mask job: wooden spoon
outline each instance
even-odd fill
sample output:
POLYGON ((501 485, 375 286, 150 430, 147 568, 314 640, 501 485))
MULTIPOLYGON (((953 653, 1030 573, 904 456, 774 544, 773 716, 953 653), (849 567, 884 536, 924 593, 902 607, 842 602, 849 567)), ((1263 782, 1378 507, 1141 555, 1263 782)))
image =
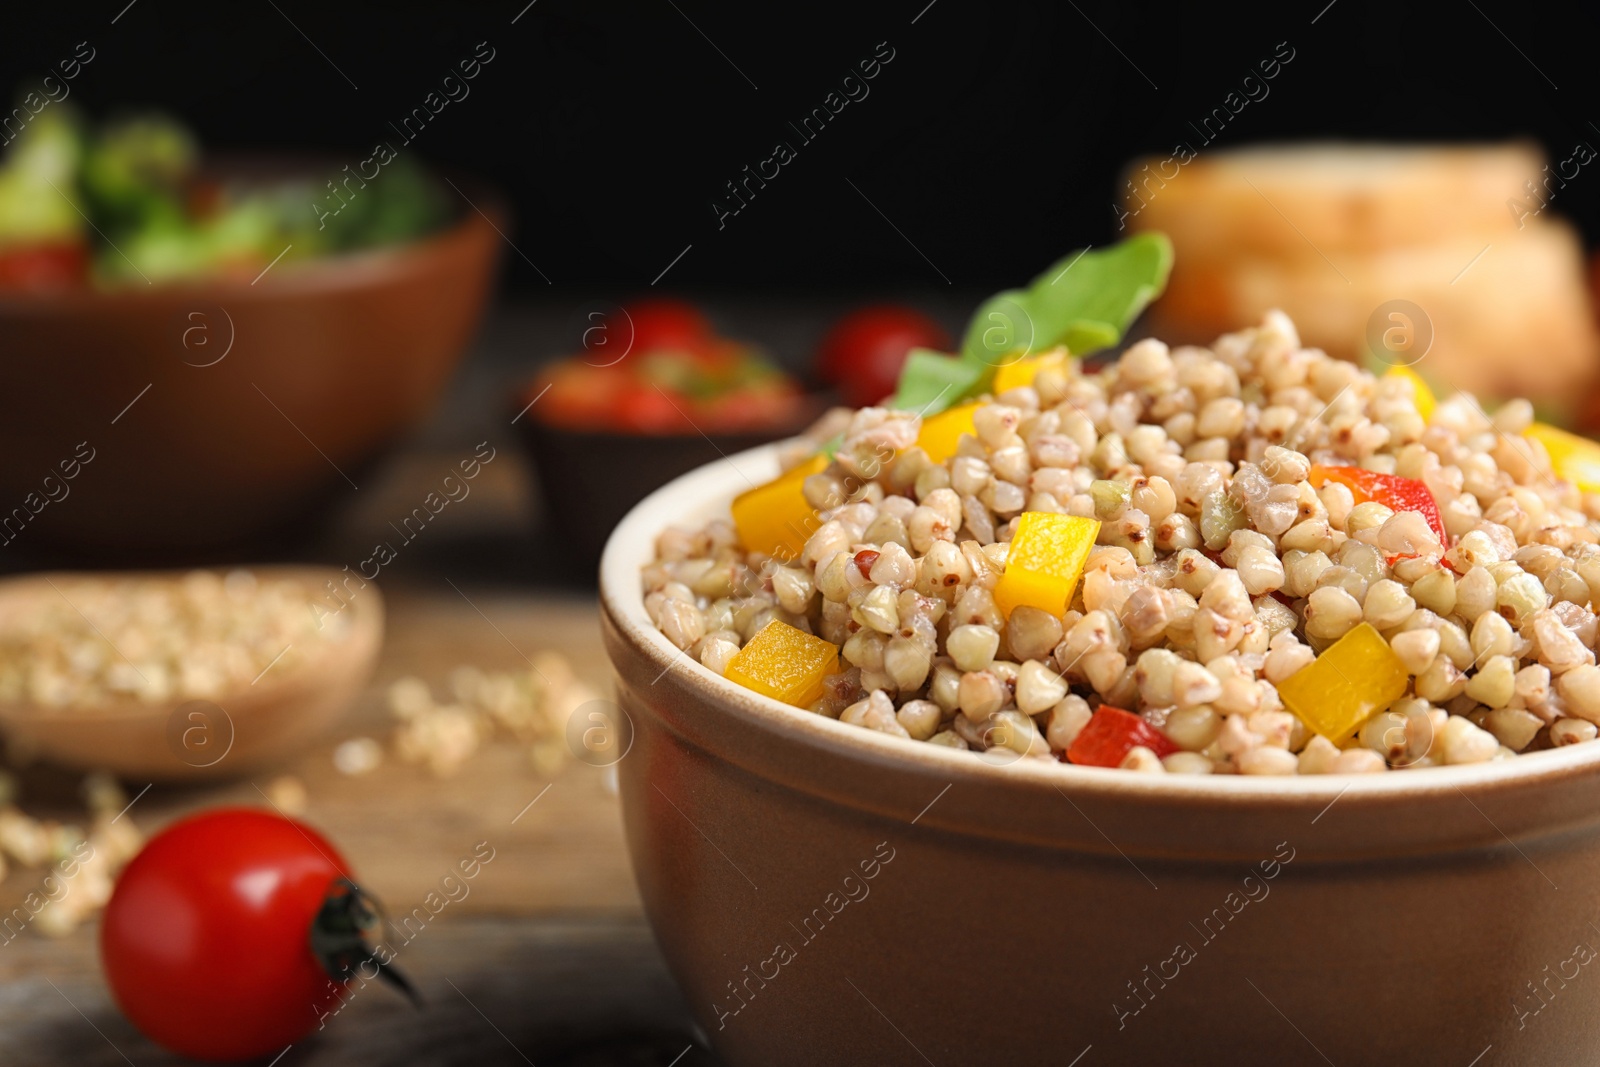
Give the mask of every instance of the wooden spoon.
MULTIPOLYGON (((305 645, 291 662, 271 666, 254 682, 204 702, 182 696, 150 703, 121 693, 89 705, 52 706, 28 701, 0 701, 0 728, 15 745, 68 768, 106 770, 131 779, 170 781, 237 777, 301 750, 330 727, 349 706, 371 675, 382 642, 384 615, 382 596, 371 582, 347 598, 338 614, 349 618, 344 637, 305 645)), ((187 571, 34 574, 0 581, 0 635, 46 605, 47 600, 63 601, 71 588, 87 581, 182 579, 187 571)), ((262 580, 298 580, 314 591, 349 576, 329 567, 261 566, 247 568, 262 580)))

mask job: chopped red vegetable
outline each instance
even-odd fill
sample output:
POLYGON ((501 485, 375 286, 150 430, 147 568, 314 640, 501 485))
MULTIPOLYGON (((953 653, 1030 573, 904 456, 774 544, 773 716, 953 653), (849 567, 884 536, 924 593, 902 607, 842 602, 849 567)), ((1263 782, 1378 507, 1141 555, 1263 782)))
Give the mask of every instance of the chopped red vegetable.
POLYGON ((1067 758, 1072 764, 1116 768, 1135 746, 1144 746, 1161 759, 1179 749, 1162 733, 1140 717, 1122 709, 1102 704, 1068 747, 1067 758))
POLYGON ((57 242, 0 249, 0 292, 39 291, 81 285, 86 281, 88 273, 88 251, 85 245, 73 242, 57 242))
POLYGON ((1424 483, 1418 480, 1356 467, 1327 467, 1319 465, 1312 467, 1309 478, 1313 487, 1319 488, 1331 479, 1351 489, 1355 503, 1377 502, 1395 511, 1413 511, 1422 515, 1438 537, 1441 546, 1448 548, 1450 543, 1436 501, 1424 483))
POLYGON ((676 300, 652 300, 635 303, 610 318, 594 322, 583 332, 584 351, 546 366, 526 388, 522 401, 533 420, 570 429, 627 434, 688 435, 723 433, 777 433, 800 424, 809 410, 801 385, 752 346, 717 336, 699 310, 676 300))

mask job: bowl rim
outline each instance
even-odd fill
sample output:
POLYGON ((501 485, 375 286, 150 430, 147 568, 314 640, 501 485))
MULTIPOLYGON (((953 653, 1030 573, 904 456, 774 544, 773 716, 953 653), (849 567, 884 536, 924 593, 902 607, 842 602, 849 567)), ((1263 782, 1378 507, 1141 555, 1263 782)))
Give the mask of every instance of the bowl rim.
POLYGON ((467 205, 461 214, 435 230, 402 242, 314 257, 270 279, 258 276, 255 282, 232 276, 177 278, 148 285, 143 290, 129 284, 107 289, 77 287, 21 293, 0 293, 0 315, 11 318, 41 317, 142 306, 161 300, 192 303, 197 300, 264 303, 309 295, 368 289, 413 273, 433 259, 459 245, 504 237, 510 216, 503 194, 478 180, 435 167, 431 173, 450 182, 467 205))
POLYGON ((1335 801, 1343 796, 1396 799, 1432 797, 1455 792, 1492 792, 1505 788, 1594 776, 1600 768, 1600 743, 1572 745, 1481 764, 1423 768, 1411 773, 1285 776, 1147 774, 1023 758, 1001 764, 987 761, 970 752, 897 738, 811 713, 749 690, 711 671, 676 648, 652 622, 645 610, 638 569, 654 557, 655 537, 670 524, 701 521, 727 512, 727 503, 736 492, 777 477, 780 441, 726 456, 667 483, 634 506, 608 537, 600 562, 600 606, 617 633, 660 676, 676 670, 678 682, 705 699, 743 716, 749 724, 778 742, 808 749, 816 759, 840 759, 882 772, 887 768, 959 780, 1008 781, 1015 787, 1042 793, 1070 788, 1074 796, 1162 801, 1187 799, 1260 807, 1335 801))

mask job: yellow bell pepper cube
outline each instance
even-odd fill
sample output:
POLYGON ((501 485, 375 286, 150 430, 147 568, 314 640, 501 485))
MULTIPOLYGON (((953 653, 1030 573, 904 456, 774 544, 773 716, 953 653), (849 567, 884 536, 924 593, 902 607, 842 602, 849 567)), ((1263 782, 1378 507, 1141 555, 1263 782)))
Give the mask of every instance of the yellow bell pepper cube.
POLYGON ((1415 406, 1425 422, 1430 421, 1436 406, 1436 398, 1431 388, 1423 377, 1408 367, 1394 366, 1385 373, 1385 377, 1402 379, 1410 384, 1415 406))
POLYGON ((1062 615, 1070 605, 1088 555, 1096 541, 1101 525, 1099 520, 1045 512, 1025 512, 1020 515, 1007 557, 1006 568, 996 584, 993 595, 997 605, 1008 618, 1017 606, 1027 605, 1039 608, 1056 616, 1062 615))
POLYGON ((805 478, 825 470, 830 462, 827 456, 818 454, 767 483, 740 494, 731 503, 732 517, 743 547, 748 550, 787 560, 797 556, 820 523, 815 511, 805 499, 802 491, 805 478))
POLYGON ((1536 422, 1524 431, 1525 436, 1538 441, 1545 447, 1557 477, 1571 482, 1584 492, 1600 492, 1600 443, 1556 428, 1549 425, 1536 422))
POLYGON ((922 423, 916 444, 923 449, 934 463, 942 464, 955 454, 962 434, 976 435, 972 415, 980 405, 971 402, 925 418, 922 423))
POLYGON ((1037 374, 1042 370, 1059 369, 1066 365, 1070 355, 1064 349, 1056 349, 1034 357, 1018 359, 997 368, 991 390, 996 396, 1011 389, 1032 385, 1037 374))
POLYGON ((838 672, 838 648, 831 642, 774 619, 769 623, 729 660, 725 674, 727 678, 759 693, 798 707, 807 707, 822 695, 824 677, 838 672))
POLYGON ((1361 623, 1325 650, 1311 663, 1276 686, 1284 705, 1314 731, 1337 743, 1355 733, 1366 721, 1405 694, 1410 679, 1406 669, 1385 640, 1370 624, 1361 623))

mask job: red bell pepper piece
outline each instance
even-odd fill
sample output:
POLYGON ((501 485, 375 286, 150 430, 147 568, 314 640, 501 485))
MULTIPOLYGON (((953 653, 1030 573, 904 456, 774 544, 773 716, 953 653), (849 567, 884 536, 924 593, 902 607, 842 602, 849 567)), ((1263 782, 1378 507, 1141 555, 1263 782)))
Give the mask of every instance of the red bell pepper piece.
POLYGON ((1377 502, 1395 511, 1413 511, 1422 515, 1436 534, 1442 547, 1448 548, 1450 543, 1436 502, 1425 484, 1419 480, 1355 467, 1326 467, 1318 465, 1312 467, 1308 480, 1314 488, 1319 488, 1331 479, 1351 489, 1355 503, 1377 502))
POLYGON ((1068 761, 1074 764, 1114 768, 1119 766, 1132 748, 1142 746, 1151 750, 1159 759, 1179 750, 1166 736, 1139 716, 1109 705, 1101 705, 1070 745, 1067 752, 1068 761))

